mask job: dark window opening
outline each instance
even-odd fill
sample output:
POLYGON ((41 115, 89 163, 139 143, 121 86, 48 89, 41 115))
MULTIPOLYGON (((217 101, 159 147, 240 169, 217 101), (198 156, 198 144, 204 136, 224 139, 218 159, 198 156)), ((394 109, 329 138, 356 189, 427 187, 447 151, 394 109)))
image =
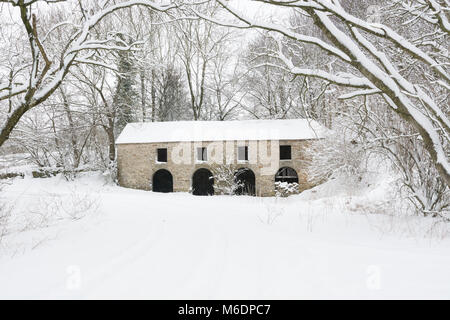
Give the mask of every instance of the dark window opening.
POLYGON ((298 178, 297 172, 292 168, 288 167, 284 167, 279 169, 275 176, 275 182, 281 182, 294 183, 298 183, 299 179, 298 178))
POLYGON ((248 146, 239 146, 238 149, 238 160, 241 161, 248 161, 248 146))
POLYGON ((167 149, 165 148, 159 148, 161 149, 157 149, 157 161, 160 162, 167 162, 167 149))
POLYGON ((198 148, 197 149, 197 160, 200 161, 207 161, 207 148, 205 147, 200 147, 198 148))
POLYGON ((291 160, 291 146, 289 145, 282 145, 284 146, 280 146, 280 160, 291 160))

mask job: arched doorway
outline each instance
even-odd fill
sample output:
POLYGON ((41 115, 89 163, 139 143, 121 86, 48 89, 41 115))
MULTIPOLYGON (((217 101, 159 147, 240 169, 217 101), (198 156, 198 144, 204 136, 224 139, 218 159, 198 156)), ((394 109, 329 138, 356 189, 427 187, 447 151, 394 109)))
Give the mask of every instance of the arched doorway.
POLYGON ((154 173, 153 178, 152 184, 153 188, 152 188, 154 192, 165 192, 163 193, 173 192, 173 179, 172 175, 169 171, 164 169, 160 169, 154 173))
POLYGON ((214 180, 213 175, 210 170, 203 168, 196 170, 193 175, 192 182, 192 191, 193 195, 213 195, 214 193, 214 186, 213 188, 214 180))
POLYGON ((235 182, 239 185, 235 191, 236 196, 237 195, 252 195, 252 196, 256 195, 255 182, 255 175, 253 171, 251 169, 247 168, 240 168, 235 174, 235 182))
POLYGON ((299 179, 298 178, 297 172, 292 168, 288 167, 281 167, 277 172, 275 176, 275 182, 281 182, 294 183, 298 183, 299 179))

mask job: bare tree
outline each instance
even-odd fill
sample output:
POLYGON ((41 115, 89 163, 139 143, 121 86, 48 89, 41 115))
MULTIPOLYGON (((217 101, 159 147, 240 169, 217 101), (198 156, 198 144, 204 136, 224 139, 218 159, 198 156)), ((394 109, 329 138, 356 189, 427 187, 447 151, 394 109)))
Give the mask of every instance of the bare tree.
MULTIPOLYGON (((212 61, 210 81, 206 84, 210 100, 208 111, 209 114, 208 119, 224 121, 235 118, 242 108, 244 99, 246 98, 247 91, 246 86, 245 76, 247 72, 235 49, 232 48, 229 41, 224 41, 218 45, 216 57, 212 61)), ((230 34, 230 39, 234 39, 238 36, 230 34)))
MULTIPOLYGON (((209 90, 212 76, 215 66, 214 65, 222 51, 227 48, 222 45, 230 40, 232 36, 231 31, 211 23, 205 20, 185 20, 176 22, 174 35, 176 35, 179 46, 178 56, 185 72, 193 118, 197 120, 204 118, 207 106, 210 102, 211 90, 209 90)), ((214 3, 209 1, 200 5, 197 9, 206 14, 214 16, 221 9, 214 3)))
MULTIPOLYGON (((326 124, 325 114, 332 114, 330 106, 326 106, 327 110, 324 113, 325 101, 325 93, 328 87, 326 83, 302 76, 298 77, 294 76, 289 72, 272 66, 277 60, 272 56, 276 47, 276 41, 266 32, 262 32, 250 45, 245 55, 246 67, 248 70, 244 78, 245 88, 247 93, 245 110, 251 114, 255 118, 283 119, 290 118, 313 118, 326 124)), ((318 57, 314 57, 314 52, 303 50, 298 52, 294 57, 304 66, 318 65, 318 57)))
MULTIPOLYGON (((16 61, 8 69, 7 75, 0 75, 0 101, 8 102, 0 124, 0 147, 8 139, 11 132, 25 113, 48 99, 59 87, 67 75, 71 67, 78 64, 90 64, 108 67, 108 65, 102 61, 100 52, 113 50, 128 51, 140 43, 127 43, 118 37, 116 32, 111 31, 102 38, 95 37, 94 29, 106 17, 119 10, 139 5, 148 7, 155 11, 167 12, 176 7, 178 4, 161 4, 146 0, 137 0, 127 1, 111 4, 107 1, 95 3, 89 1, 67 2, 71 17, 67 15, 57 23, 43 32, 38 27, 38 19, 36 15, 39 11, 36 0, 1 0, 0 3, 5 3, 17 8, 20 13, 20 22, 25 31, 25 37, 28 42, 28 48, 18 56, 8 55, 16 61), (53 33, 59 29, 65 29, 64 38, 52 39, 53 33), (60 46, 55 46, 51 44, 56 42, 60 46)), ((41 2, 49 5, 61 1, 57 0, 46 0, 41 2)), ((11 48, 15 43, 9 43, 9 47, 2 51, 14 52, 11 48)))
POLYGON ((93 119, 92 126, 98 126, 102 128, 107 137, 108 153, 109 161, 115 161, 115 139, 117 118, 119 111, 120 105, 113 103, 113 97, 115 92, 114 79, 115 72, 98 66, 81 66, 74 69, 72 73, 74 80, 74 85, 81 100, 85 108, 85 113, 91 114, 93 119))
MULTIPOLYGON (((364 151, 366 158, 368 153, 380 155, 390 161, 394 171, 399 174, 398 183, 399 196, 408 198, 418 214, 444 217, 448 220, 448 215, 450 204, 449 188, 439 176, 436 169, 432 164, 429 156, 424 148, 424 143, 411 125, 401 119, 395 114, 388 114, 376 108, 379 103, 379 98, 371 97, 364 100, 361 108, 354 108, 355 112, 347 114, 350 123, 357 123, 357 126, 353 125, 353 129, 358 142, 352 149, 364 151)), ((360 157, 352 157, 356 159, 363 159, 360 157)))

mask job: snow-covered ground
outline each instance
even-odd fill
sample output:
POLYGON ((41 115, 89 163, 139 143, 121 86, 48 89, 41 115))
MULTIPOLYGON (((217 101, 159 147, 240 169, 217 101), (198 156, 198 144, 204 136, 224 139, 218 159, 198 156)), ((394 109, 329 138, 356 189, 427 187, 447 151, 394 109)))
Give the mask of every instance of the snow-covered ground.
POLYGON ((287 199, 221 196, 197 197, 184 193, 162 194, 122 188, 105 183, 101 175, 90 174, 68 183, 61 177, 45 179, 13 179, 0 195, 13 207, 8 232, 0 244, 0 298, 102 298, 233 299, 396 298, 450 298, 450 239, 447 235, 448 226, 429 219, 388 214, 400 209, 395 202, 386 202, 389 198, 388 187, 381 181, 351 194, 335 182, 287 199))

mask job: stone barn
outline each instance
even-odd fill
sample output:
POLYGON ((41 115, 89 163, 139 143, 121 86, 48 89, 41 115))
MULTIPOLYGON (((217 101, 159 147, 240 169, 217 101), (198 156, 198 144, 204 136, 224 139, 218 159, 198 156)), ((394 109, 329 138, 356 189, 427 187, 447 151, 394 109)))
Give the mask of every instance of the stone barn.
POLYGON ((226 190, 230 193, 230 188, 223 188, 224 184, 231 184, 231 193, 264 196, 274 196, 276 182, 286 182, 295 185, 299 192, 312 187, 307 178, 306 164, 310 158, 309 147, 314 141, 321 138, 326 130, 316 122, 308 119, 297 119, 293 120, 254 120, 232 121, 186 121, 135 123, 128 124, 116 140, 117 151, 118 178, 120 186, 159 192, 190 192, 195 195, 205 195, 222 194, 226 190))

